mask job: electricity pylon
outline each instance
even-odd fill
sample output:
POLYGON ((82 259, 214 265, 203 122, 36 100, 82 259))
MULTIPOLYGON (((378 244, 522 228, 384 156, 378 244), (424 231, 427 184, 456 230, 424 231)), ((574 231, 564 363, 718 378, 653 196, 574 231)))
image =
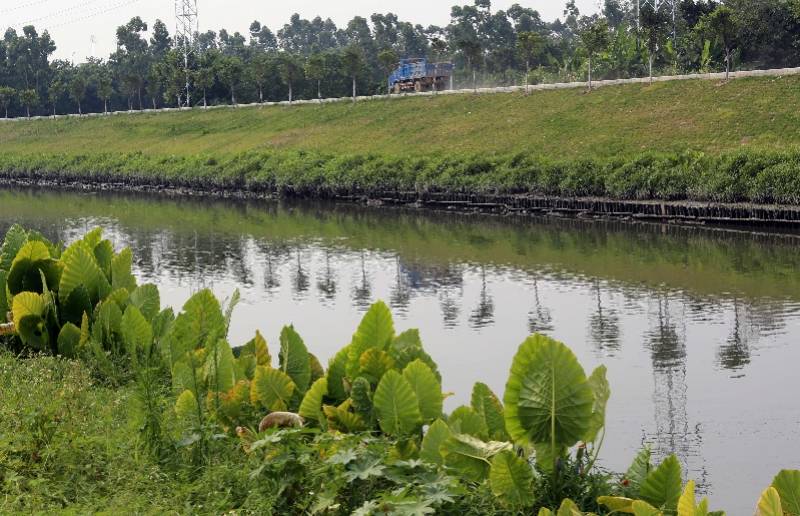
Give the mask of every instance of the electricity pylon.
POLYGON ((196 0, 175 0, 175 13, 176 23, 175 42, 176 48, 182 51, 184 59, 184 64, 186 76, 186 106, 191 108, 189 56, 193 49, 196 35, 199 31, 198 11, 196 0))

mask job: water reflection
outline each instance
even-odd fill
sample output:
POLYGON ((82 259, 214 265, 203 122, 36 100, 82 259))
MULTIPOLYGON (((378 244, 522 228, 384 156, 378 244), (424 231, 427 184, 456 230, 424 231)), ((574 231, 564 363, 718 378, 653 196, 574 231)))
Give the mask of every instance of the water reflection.
MULTIPOLYGON (((735 428, 737 445, 755 450, 765 441, 758 435, 767 419, 774 428, 796 428, 800 410, 791 394, 800 352, 796 343, 800 333, 800 241, 796 237, 709 231, 696 228, 572 220, 526 219, 508 221, 500 218, 364 209, 352 206, 290 205, 274 203, 157 200, 127 196, 100 196, 0 190, 0 233, 14 221, 39 229, 52 238, 69 241, 99 224, 116 245, 133 247, 139 279, 161 284, 164 301, 180 307, 192 291, 208 286, 222 297, 242 288, 243 302, 234 314, 232 342, 243 343, 258 328, 275 338, 282 324, 292 321, 324 362, 350 338, 361 313, 376 299, 386 299, 397 316, 397 328, 419 327, 428 349, 440 365, 454 404, 468 402, 473 381, 485 380, 500 394, 516 347, 531 332, 545 333, 570 344, 588 369, 606 362, 613 388, 606 453, 614 469, 624 469, 639 442, 651 444, 657 457, 676 452, 690 475, 716 495, 750 504, 752 496, 743 486, 718 484, 733 464, 730 451, 713 448, 735 428), (763 404, 765 398, 780 404, 779 412, 763 404)), ((800 453, 765 455, 750 457, 751 470, 766 478, 793 461, 800 464, 800 453)), ((792 450, 792 437, 769 436, 770 440, 792 450)))

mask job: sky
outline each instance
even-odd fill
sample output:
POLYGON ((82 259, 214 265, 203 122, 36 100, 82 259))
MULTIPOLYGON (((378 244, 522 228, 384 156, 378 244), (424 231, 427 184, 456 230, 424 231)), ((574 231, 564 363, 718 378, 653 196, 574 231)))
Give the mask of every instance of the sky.
MULTIPOLYGON (((19 31, 23 25, 33 24, 41 31, 48 28, 58 47, 54 57, 81 62, 88 56, 107 57, 115 48, 115 28, 138 14, 151 26, 154 19, 162 19, 173 33, 174 27, 174 0, 0 0, 0 27, 15 27, 19 31)), ((259 20, 275 32, 286 23, 294 12, 309 19, 319 15, 325 18, 329 17, 340 27, 356 15, 368 18, 374 12, 393 12, 403 20, 424 25, 447 25, 452 5, 469 3, 473 0, 303 0, 279 2, 272 0, 197 0, 201 31, 225 28, 230 32, 238 31, 246 34, 252 20, 259 20)), ((566 0, 493 0, 493 9, 506 9, 515 3, 538 10, 544 19, 551 20, 561 16, 566 0)), ((588 13, 597 11, 597 0, 576 0, 581 11, 588 13)))

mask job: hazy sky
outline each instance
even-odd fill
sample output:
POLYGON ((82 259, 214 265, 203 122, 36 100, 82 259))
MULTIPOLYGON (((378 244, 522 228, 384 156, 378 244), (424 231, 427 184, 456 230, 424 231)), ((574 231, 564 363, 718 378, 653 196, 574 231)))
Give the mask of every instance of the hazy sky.
MULTIPOLYGON (((96 57, 106 57, 115 47, 115 28, 138 14, 151 25, 155 19, 161 18, 173 32, 174 26, 174 0, 0 0, 0 27, 13 26, 19 30, 23 25, 32 24, 41 30, 48 28, 58 47, 56 57, 81 61, 93 51, 96 57), (92 37, 97 42, 92 45, 92 37)), ((472 0, 305 0, 290 2, 280 2, 260 0, 197 0, 201 30, 225 28, 232 32, 237 30, 245 34, 250 23, 256 19, 267 25, 275 32, 296 12, 306 19, 318 15, 332 18, 339 27, 356 15, 367 17, 374 12, 394 12, 401 18, 415 23, 444 25, 448 23, 451 5, 472 3, 472 0)), ((493 9, 506 9, 515 3, 538 10, 546 20, 551 20, 561 16, 566 0, 493 0, 493 9)), ((578 6, 585 12, 597 10, 597 0, 577 0, 578 6)))

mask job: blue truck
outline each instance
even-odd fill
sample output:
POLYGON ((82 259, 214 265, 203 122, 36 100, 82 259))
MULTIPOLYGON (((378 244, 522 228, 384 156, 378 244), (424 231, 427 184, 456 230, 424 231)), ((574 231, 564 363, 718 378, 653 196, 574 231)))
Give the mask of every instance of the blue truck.
POLYGON ((424 58, 401 59, 396 69, 390 76, 388 82, 389 90, 397 94, 404 92, 442 91, 448 87, 454 68, 452 63, 433 63, 424 58))

